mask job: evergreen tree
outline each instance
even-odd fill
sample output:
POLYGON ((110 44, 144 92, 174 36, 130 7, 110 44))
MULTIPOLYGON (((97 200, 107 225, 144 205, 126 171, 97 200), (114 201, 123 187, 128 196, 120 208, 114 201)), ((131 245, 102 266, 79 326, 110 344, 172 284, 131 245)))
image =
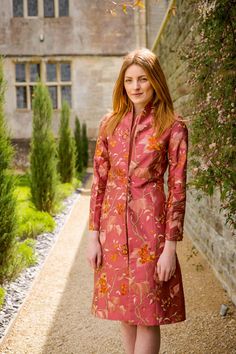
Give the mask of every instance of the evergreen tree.
POLYGON ((75 143, 71 133, 70 124, 70 108, 67 102, 64 101, 62 106, 60 124, 59 135, 58 158, 59 156, 58 169, 62 183, 71 182, 74 176, 75 170, 75 158, 76 160, 75 151, 75 143))
POLYGON ((82 125, 82 151, 83 163, 84 167, 88 167, 88 157, 89 159, 88 150, 88 145, 87 128, 85 121, 82 125))
POLYGON ((16 242, 17 216, 16 215, 16 199, 14 195, 14 191, 16 182, 16 177, 10 172, 10 166, 13 155, 13 149, 10 141, 10 137, 7 131, 6 123, 4 113, 4 97, 6 84, 4 79, 3 70, 3 59, 0 57, 0 283, 2 284, 4 280, 9 277, 10 270, 10 266, 14 257, 14 253, 16 242))
POLYGON ((83 165, 82 148, 81 131, 80 121, 79 120, 77 116, 76 115, 75 124, 75 131, 74 133, 77 156, 76 163, 76 168, 77 172, 81 173, 83 170, 83 165))
POLYGON ((53 210, 56 194, 56 187, 58 180, 57 172, 56 168, 57 164, 56 149, 56 145, 51 126, 52 118, 52 102, 47 88, 39 81, 34 91, 33 108, 33 131, 31 143, 31 151, 30 155, 31 169, 31 187, 32 199, 37 208, 42 211, 52 212, 53 210))

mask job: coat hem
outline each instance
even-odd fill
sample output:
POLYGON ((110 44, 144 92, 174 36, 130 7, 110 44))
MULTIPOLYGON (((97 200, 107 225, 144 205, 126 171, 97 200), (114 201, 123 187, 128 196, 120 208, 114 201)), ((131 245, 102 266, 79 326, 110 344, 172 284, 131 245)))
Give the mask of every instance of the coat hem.
POLYGON ((91 312, 93 316, 94 316, 97 318, 107 320, 118 321, 125 322, 131 325, 135 325, 152 326, 158 326, 163 325, 174 324, 180 322, 186 321, 186 317, 185 316, 177 320, 165 321, 160 321, 149 323, 148 324, 142 321, 142 322, 140 321, 130 320, 121 316, 111 316, 103 317, 98 314, 95 312, 91 312))

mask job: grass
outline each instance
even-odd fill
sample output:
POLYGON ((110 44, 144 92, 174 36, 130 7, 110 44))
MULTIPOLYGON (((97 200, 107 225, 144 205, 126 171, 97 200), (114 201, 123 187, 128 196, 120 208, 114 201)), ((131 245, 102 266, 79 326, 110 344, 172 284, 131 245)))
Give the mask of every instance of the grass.
POLYGON ((26 239, 22 241, 18 241, 15 246, 14 255, 15 255, 8 269, 8 276, 9 280, 15 280, 20 273, 21 273, 23 269, 27 268, 37 263, 37 257, 35 253, 35 246, 36 240, 29 238, 26 239))
POLYGON ((57 195, 56 200, 54 211, 56 213, 58 213, 62 211, 63 209, 62 201, 68 197, 74 192, 76 188, 80 187, 82 183, 78 178, 74 178, 72 182, 73 183, 62 183, 58 184, 56 194, 57 195))
POLYGON ((0 310, 4 302, 5 296, 5 294, 6 292, 4 288, 0 287, 0 310))
MULTIPOLYGON (((19 227, 18 232, 18 237, 23 240, 29 237, 34 238, 39 234, 46 232, 52 232, 55 227, 55 222, 52 215, 47 212, 37 210, 31 199, 30 183, 28 174, 27 173, 23 175, 18 175, 18 182, 16 187, 15 192, 17 199, 17 205, 18 223, 19 227)), ((54 208, 54 214, 60 213, 64 208, 62 201, 73 193, 75 189, 81 185, 81 180, 75 177, 71 183, 61 183, 57 186, 55 207, 54 208)))
POLYGON ((29 237, 34 238, 39 234, 43 232, 52 232, 55 226, 55 222, 53 218, 49 213, 38 211, 34 205, 31 199, 31 194, 30 190, 29 181, 26 175, 18 177, 19 182, 15 190, 15 192, 17 199, 17 204, 18 226, 18 237, 23 240, 29 237))

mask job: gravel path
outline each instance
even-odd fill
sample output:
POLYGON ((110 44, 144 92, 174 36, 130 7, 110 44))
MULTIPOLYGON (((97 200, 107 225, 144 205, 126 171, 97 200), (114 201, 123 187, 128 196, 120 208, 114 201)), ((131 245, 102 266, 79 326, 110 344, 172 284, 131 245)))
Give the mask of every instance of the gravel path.
MULTIPOLYGON (((124 354, 120 337, 119 323, 115 321, 98 320, 90 314, 90 309, 92 293, 92 272, 88 266, 85 258, 86 240, 86 228, 89 205, 89 195, 83 194, 74 206, 70 215, 45 263, 22 307, 15 321, 5 337, 0 350, 1 354, 59 354, 124 354)), ((182 270, 186 300, 187 320, 181 323, 161 326, 162 338, 160 354, 236 354, 236 309, 219 283, 207 262, 194 248, 186 234, 183 241, 179 242, 177 250, 182 270), (222 317, 219 313, 220 307, 224 302, 229 308, 226 316, 222 317)))

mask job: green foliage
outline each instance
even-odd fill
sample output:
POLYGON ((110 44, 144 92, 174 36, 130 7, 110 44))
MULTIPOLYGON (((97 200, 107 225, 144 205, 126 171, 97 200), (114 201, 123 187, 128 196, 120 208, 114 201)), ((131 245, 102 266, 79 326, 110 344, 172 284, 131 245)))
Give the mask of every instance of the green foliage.
POLYGON ((43 232, 52 232, 55 227, 55 222, 53 218, 49 213, 37 210, 37 209, 32 201, 30 186, 30 176, 27 174, 18 177, 18 181, 17 186, 15 190, 15 195, 17 199, 17 206, 18 224, 17 234, 20 239, 24 239, 29 237, 34 238, 39 234, 43 232))
POLYGON ((35 245, 36 241, 32 239, 28 238, 22 242, 19 242, 18 245, 17 254, 18 252, 18 262, 17 262, 19 266, 17 268, 20 272, 20 265, 22 269, 23 269, 33 265, 37 262, 37 258, 34 252, 35 245))
POLYGON ((74 133, 76 149, 76 153, 77 157, 76 162, 76 169, 78 173, 81 173, 83 170, 83 164, 82 147, 82 142, 81 131, 81 127, 80 122, 78 117, 76 115, 75 124, 75 129, 74 133))
POLYGON ((191 150, 189 162, 192 172, 192 179, 189 184, 209 195, 213 194, 215 190, 219 189, 221 197, 221 210, 226 214, 226 220, 232 227, 236 227, 236 148, 234 139, 236 134, 234 92, 236 82, 235 71, 235 65, 236 45, 235 40, 236 8, 234 3, 230 0, 221 0, 217 1, 209 0, 192 1, 193 10, 198 18, 191 29, 193 42, 185 48, 183 58, 187 60, 190 74, 189 82, 193 88, 193 99, 190 104, 195 108, 192 114, 192 123, 190 129, 191 150))
POLYGON ((72 137, 71 130, 69 125, 70 121, 70 108, 67 102, 64 100, 62 107, 60 123, 59 135, 58 158, 59 156, 58 169, 62 183, 71 182, 74 176, 75 170, 75 158, 76 160, 75 151, 75 143, 72 137))
POLYGON ((86 123, 83 123, 82 126, 82 155, 83 163, 84 167, 88 167, 88 160, 89 156, 88 151, 88 145, 87 128, 86 123))
POLYGON ((78 182, 76 187, 74 188, 79 188, 84 180, 87 174, 87 170, 85 169, 84 168, 82 172, 77 174, 77 180, 78 182))
POLYGON ((39 234, 43 232, 52 232, 55 227, 55 222, 53 218, 49 213, 37 210, 35 206, 31 200, 30 189, 27 187, 16 188, 16 193, 18 197, 18 202, 17 209, 19 221, 18 233, 18 237, 22 239, 29 237, 35 237, 39 234), (28 197, 24 198, 23 195, 28 195, 28 197))
POLYGON ((33 265, 37 262, 37 258, 35 255, 35 243, 36 241, 32 239, 27 239, 22 242, 18 242, 16 245, 15 252, 15 256, 13 260, 10 265, 8 273, 8 279, 13 280, 22 272, 22 270, 28 267, 33 265))
POLYGON ((17 179, 17 186, 19 187, 23 186, 21 187, 29 187, 29 189, 31 185, 30 180, 30 171, 28 170, 23 174, 18 174, 17 179))
POLYGON ((66 198, 74 192, 74 188, 71 183, 63 183, 58 186, 58 195, 61 201, 62 200, 66 198))
MULTIPOLYGON (((31 238, 36 238, 36 236, 44 232, 52 232, 55 227, 55 221, 51 215, 47 212, 38 211, 35 206, 32 202, 31 194, 29 177, 27 173, 18 177, 18 181, 17 186, 15 190, 15 195, 17 199, 17 213, 19 221, 18 224, 17 234, 20 239, 31 238)), ((62 201, 73 193, 75 189, 81 185, 81 181, 75 178, 74 178, 71 183, 58 183, 56 189, 56 197, 55 201, 54 212, 57 213, 62 211, 64 206, 63 207, 62 201)))
POLYGON ((58 180, 57 172, 56 168, 57 164, 56 149, 56 145, 51 128, 52 112, 52 105, 48 90, 41 82, 39 82, 34 92, 33 107, 33 133, 31 143, 30 161, 31 163, 31 192, 33 201, 39 211, 46 211, 50 213, 53 211, 55 199, 56 187, 58 180))
POLYGON ((14 256, 14 250, 16 242, 16 230, 17 226, 16 207, 16 200, 14 196, 14 190, 16 181, 15 177, 10 170, 10 165, 13 155, 13 149, 10 142, 10 137, 7 131, 6 123, 4 113, 4 97, 6 85, 3 73, 3 60, 0 58, 0 285, 7 278, 8 270, 14 256))
POLYGON ((55 222, 51 215, 46 212, 42 212, 37 210, 36 211, 33 204, 30 208, 26 206, 22 209, 19 209, 19 221, 18 236, 22 239, 24 239, 30 237, 34 238, 38 235, 44 232, 52 232, 55 227, 55 222))
POLYGON ((5 298, 5 294, 6 292, 4 288, 0 287, 0 311, 3 306, 5 298))

